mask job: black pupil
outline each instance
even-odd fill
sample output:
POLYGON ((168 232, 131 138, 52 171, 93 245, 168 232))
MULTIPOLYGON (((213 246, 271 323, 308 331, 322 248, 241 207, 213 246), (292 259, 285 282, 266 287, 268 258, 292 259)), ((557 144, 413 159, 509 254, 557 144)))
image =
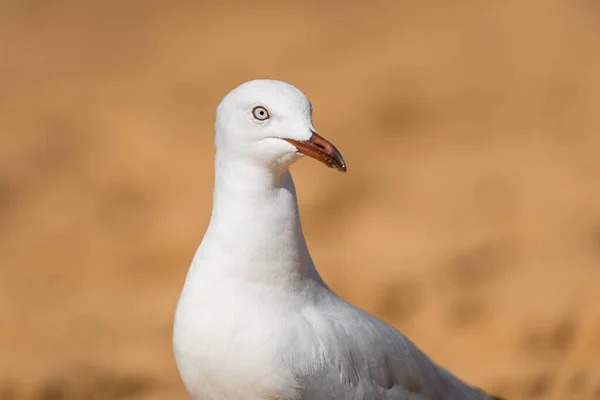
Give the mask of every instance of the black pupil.
POLYGON ((253 110, 255 117, 259 119, 264 119, 268 118, 268 114, 267 110, 262 107, 257 107, 257 108, 253 110))

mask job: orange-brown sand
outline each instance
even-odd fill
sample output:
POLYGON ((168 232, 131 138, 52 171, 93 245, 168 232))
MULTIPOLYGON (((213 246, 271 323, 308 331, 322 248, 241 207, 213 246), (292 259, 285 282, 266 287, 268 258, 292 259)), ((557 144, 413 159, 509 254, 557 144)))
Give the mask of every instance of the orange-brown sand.
POLYGON ((307 241, 324 279, 342 296, 401 329, 437 361, 471 383, 509 399, 600 399, 600 5, 592 0, 424 1, 236 2, 148 1, 6 1, 0 2, 0 400, 43 400, 186 399, 171 352, 172 318, 189 263, 207 225, 211 209, 214 110, 223 95, 244 81, 256 78, 282 79, 302 89, 313 102, 315 128, 339 148, 349 165, 346 176, 306 158, 293 167, 307 241))

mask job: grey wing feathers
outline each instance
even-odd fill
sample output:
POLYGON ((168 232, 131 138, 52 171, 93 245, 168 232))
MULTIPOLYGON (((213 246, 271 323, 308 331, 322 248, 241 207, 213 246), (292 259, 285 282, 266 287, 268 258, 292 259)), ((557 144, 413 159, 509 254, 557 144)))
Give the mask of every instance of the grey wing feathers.
POLYGON ((463 382, 444 368, 438 366, 409 339, 389 325, 373 316, 369 315, 370 324, 365 325, 374 331, 370 335, 373 341, 372 347, 363 351, 369 351, 373 357, 365 357, 364 353, 359 355, 354 354, 353 359, 362 359, 363 368, 357 368, 360 376, 376 387, 371 389, 380 392, 380 397, 365 397, 368 398, 405 400, 503 400, 491 396, 486 393, 463 382), (365 358, 369 360, 365 369, 365 358))
POLYGON ((347 307, 333 307, 326 323, 331 324, 328 331, 336 334, 320 337, 328 342, 322 347, 328 349, 327 356, 311 370, 298 371, 303 400, 360 400, 364 399, 381 400, 501 400, 466 384, 445 369, 437 365, 405 336, 389 325, 375 317, 347 303, 347 307))

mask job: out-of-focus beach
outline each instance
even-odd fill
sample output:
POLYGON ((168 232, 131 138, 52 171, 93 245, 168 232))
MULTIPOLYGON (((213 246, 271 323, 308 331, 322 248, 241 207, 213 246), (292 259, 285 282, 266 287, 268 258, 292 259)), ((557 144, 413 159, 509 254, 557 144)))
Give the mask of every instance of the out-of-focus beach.
POLYGON ((239 83, 256 78, 282 79, 300 88, 313 102, 315 128, 341 150, 349 166, 345 176, 307 158, 293 167, 307 241, 322 276, 339 295, 399 328, 438 362, 467 381, 509 399, 600 399, 600 3, 588 0, 501 1, 272 2, 110 1, 0 1, 0 400, 42 400, 187 399, 171 350, 172 319, 187 269, 208 222, 211 210, 214 112, 219 100, 239 83))

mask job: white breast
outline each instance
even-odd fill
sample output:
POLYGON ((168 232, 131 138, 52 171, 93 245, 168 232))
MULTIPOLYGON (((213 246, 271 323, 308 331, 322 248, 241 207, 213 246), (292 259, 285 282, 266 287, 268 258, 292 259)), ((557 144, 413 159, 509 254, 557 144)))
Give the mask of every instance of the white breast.
POLYGON ((240 286, 240 282, 224 279, 212 280, 207 275, 206 279, 194 278, 193 286, 184 289, 177 308, 174 331, 174 353, 183 382, 194 400, 226 399, 230 400, 275 399, 282 395, 287 399, 294 399, 297 384, 280 357, 286 335, 273 329, 273 322, 288 312, 281 307, 272 307, 273 295, 262 288, 249 285, 240 286))

